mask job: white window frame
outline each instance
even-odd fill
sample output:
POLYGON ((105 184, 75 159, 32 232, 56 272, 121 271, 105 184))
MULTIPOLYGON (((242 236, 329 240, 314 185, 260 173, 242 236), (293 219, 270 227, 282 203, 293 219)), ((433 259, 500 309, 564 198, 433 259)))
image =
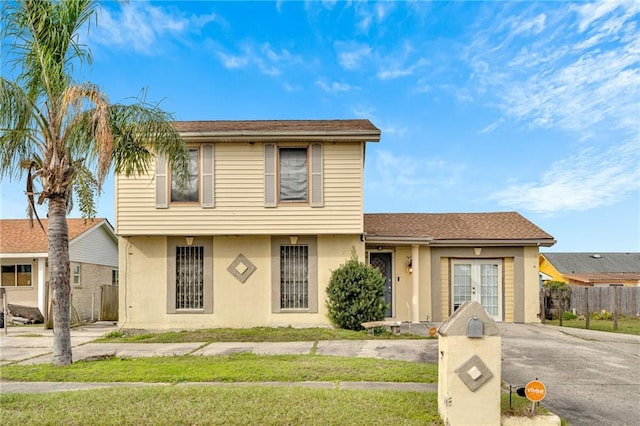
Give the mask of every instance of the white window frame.
POLYGON ((76 262, 71 262, 71 282, 73 287, 81 287, 82 285, 81 272, 82 274, 82 267, 80 263, 76 262))
POLYGON ((171 205, 184 205, 199 206, 202 208, 215 208, 214 168, 215 162, 214 153, 214 144, 203 144, 199 145, 188 145, 190 151, 198 150, 197 173, 191 173, 192 177, 197 175, 197 179, 198 191, 197 192, 198 200, 189 200, 173 199, 172 192, 172 185, 174 185, 174 180, 168 166, 166 159, 161 156, 157 157, 155 174, 156 194, 155 207, 158 209, 167 209, 171 205))
POLYGON ((452 314, 455 310, 455 265, 471 265, 471 291, 470 300, 476 301, 482 305, 482 299, 481 276, 483 265, 492 265, 497 266, 497 314, 488 313, 495 321, 502 321, 504 313, 503 284, 503 263, 502 259, 452 259, 451 264, 450 278, 451 286, 450 311, 452 314))
POLYGON ((4 278, 6 273, 2 273, 1 286, 4 287, 13 287, 18 288, 33 287, 33 265, 29 263, 13 263, 9 264, 2 264, 1 267, 14 267, 13 274, 13 284, 9 285, 6 284, 4 278), (28 266, 30 270, 30 276, 29 281, 28 279, 29 284, 24 286, 18 286, 18 267, 28 266))

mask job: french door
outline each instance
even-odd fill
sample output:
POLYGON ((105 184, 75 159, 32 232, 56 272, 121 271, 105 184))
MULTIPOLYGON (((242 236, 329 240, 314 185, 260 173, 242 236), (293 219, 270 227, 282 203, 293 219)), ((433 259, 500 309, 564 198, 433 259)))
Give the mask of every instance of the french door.
POLYGON ((452 261, 451 281, 452 285, 452 313, 466 301, 477 301, 493 319, 497 321, 502 321, 502 261, 498 259, 457 259, 452 261))

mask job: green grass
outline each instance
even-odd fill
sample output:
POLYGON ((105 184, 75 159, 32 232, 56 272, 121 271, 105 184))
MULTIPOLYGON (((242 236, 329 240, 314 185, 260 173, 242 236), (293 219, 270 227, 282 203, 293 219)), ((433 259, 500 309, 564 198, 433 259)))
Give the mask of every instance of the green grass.
POLYGON ((214 424, 237 425, 348 425, 352 424, 373 425, 443 425, 437 413, 437 393, 357 390, 262 387, 238 387, 154 386, 141 388, 116 388, 47 394, 0 394, 0 416, 4 425, 90 425, 94 424, 105 425, 195 425, 214 424))
MULTIPOLYGON (((524 417, 532 417, 531 409, 532 407, 532 402, 525 397, 521 397, 516 394, 514 390, 511 396, 511 402, 510 400, 508 392, 501 394, 501 415, 524 417)), ((542 415, 550 412, 538 404, 536 404, 535 411, 535 415, 542 415)))
POLYGON ((28 365, 9 365, 0 368, 0 376, 3 380, 34 381, 123 382, 248 382, 269 381, 286 382, 309 381, 369 381, 392 382, 416 382, 433 383, 437 382, 437 366, 433 364, 365 358, 307 355, 282 355, 272 356, 244 353, 225 356, 187 356, 136 358, 114 358, 96 361, 80 361, 64 367, 56 367, 50 364, 28 365))
MULTIPOLYGON (((613 320, 602 320, 590 319, 590 325, 589 329, 594 330, 634 335, 640 335, 640 317, 633 317, 621 316, 618 320, 618 330, 614 331, 613 328, 613 320)), ((563 320, 563 327, 580 328, 584 329, 586 328, 584 320, 579 320, 576 319, 572 320, 563 320)), ((559 320, 545 320, 545 324, 552 325, 559 325, 559 320)))
POLYGON ((377 333, 373 336, 369 335, 367 331, 355 331, 339 329, 321 328, 265 327, 257 327, 253 328, 221 328, 173 332, 151 333, 143 331, 130 330, 113 332, 106 335, 105 338, 97 339, 96 342, 130 342, 163 343, 208 342, 284 342, 330 340, 357 340, 380 339, 425 339, 425 337, 407 333, 399 335, 395 335, 387 331, 377 333))

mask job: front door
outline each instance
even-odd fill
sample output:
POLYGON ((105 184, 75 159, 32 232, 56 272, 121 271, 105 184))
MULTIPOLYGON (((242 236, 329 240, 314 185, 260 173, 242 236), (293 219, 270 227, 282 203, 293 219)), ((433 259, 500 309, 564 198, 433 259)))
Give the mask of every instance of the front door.
POLYGON ((498 321, 502 321, 502 274, 501 276, 502 263, 500 260, 488 259, 480 259, 466 260, 452 260, 452 313, 467 300, 477 301, 494 320, 498 321))
POLYGON ((385 278, 384 301, 387 305, 387 310, 385 314, 386 317, 393 317, 393 293, 392 262, 392 253, 388 252, 372 252, 370 255, 370 264, 380 270, 380 271, 385 278))

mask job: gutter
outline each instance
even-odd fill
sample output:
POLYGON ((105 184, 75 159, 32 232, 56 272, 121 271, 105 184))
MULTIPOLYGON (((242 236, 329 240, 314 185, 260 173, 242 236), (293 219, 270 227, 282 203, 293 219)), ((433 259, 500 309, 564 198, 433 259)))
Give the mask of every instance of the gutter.
POLYGON ((232 131, 207 131, 203 132, 191 131, 186 132, 180 132, 181 137, 187 141, 198 141, 205 140, 217 142, 264 142, 288 140, 294 140, 299 141, 303 140, 324 141, 356 141, 379 142, 381 133, 369 131, 295 131, 283 133, 279 132, 232 131))

